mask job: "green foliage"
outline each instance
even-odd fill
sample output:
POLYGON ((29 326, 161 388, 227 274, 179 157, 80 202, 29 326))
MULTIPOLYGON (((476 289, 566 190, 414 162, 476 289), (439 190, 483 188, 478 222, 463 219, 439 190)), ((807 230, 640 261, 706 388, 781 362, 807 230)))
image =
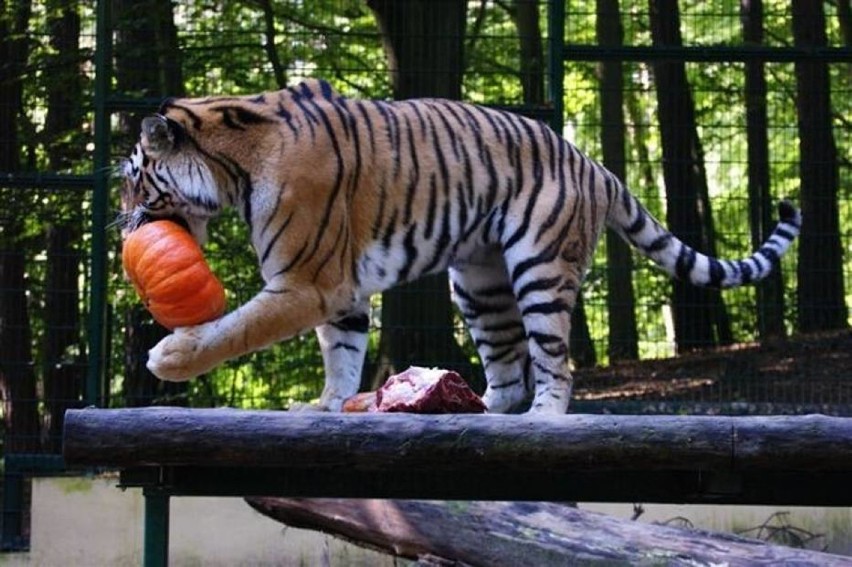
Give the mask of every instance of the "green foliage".
MULTIPOLYGON (((481 104, 504 105, 517 105, 523 102, 522 86, 519 79, 520 65, 520 50, 516 27, 507 10, 496 8, 488 2, 481 2, 468 9, 467 29, 469 36, 465 43, 466 71, 463 81, 463 96, 465 100, 481 104)), ((542 14, 541 22, 547 22, 542 14)))
MULTIPOLYGON (((740 63, 688 63, 687 67, 703 148, 717 236, 717 253, 724 257, 742 257, 751 252, 747 190, 747 150, 745 130, 744 64, 740 63)), ((657 218, 665 219, 661 145, 656 115, 653 72, 648 62, 624 64, 628 151, 627 183, 657 218)), ((765 65, 768 89, 770 172, 774 200, 798 198, 798 137, 796 122, 794 65, 789 63, 770 63, 765 65)), ((566 136, 593 157, 599 154, 599 97, 595 67, 587 62, 566 62, 566 136)), ((638 259, 634 280, 639 322, 640 356, 649 357, 673 354, 665 328, 665 310, 670 301, 671 282, 644 259, 638 259)), ((681 3, 681 29, 685 45, 738 45, 743 43, 738 3, 722 0, 699 3, 681 3)), ((597 251, 583 293, 599 360, 606 361, 608 331, 603 313, 606 305, 606 248, 603 240, 597 251)), ((836 140, 841 157, 850 153, 849 121, 843 117, 850 114, 850 76, 848 64, 831 66, 836 140)), ((751 341, 757 339, 754 287, 748 287, 724 292, 737 341, 751 341)), ((625 45, 651 45, 646 0, 624 0, 620 3, 625 45)), ((596 15, 591 2, 567 2, 567 43, 593 45, 596 15)), ((789 2, 764 1, 766 44, 780 46, 791 45, 789 2)), ((793 330, 796 246, 782 261, 787 287, 788 330, 793 330)), ((848 158, 841 165, 841 225, 848 226, 849 213, 848 196, 852 171, 848 158)), ((829 8, 827 15, 829 43, 837 46, 841 41, 837 17, 829 8)), ((847 295, 852 296, 852 278, 846 275, 847 295)), ((844 228, 843 242, 849 242, 849 228, 844 228)), ((852 273, 848 254, 845 274, 852 273)))
POLYGON ((271 41, 266 32, 261 4, 230 0, 223 0, 215 3, 189 2, 176 6, 175 20, 178 24, 184 59, 185 83, 190 96, 205 96, 212 93, 245 94, 277 89, 309 77, 322 77, 332 82, 346 95, 357 96, 387 97, 391 93, 386 62, 375 22, 365 3, 353 0, 321 0, 310 2, 272 2, 271 8, 275 33, 272 39, 283 71, 284 85, 278 85, 265 46, 271 41))

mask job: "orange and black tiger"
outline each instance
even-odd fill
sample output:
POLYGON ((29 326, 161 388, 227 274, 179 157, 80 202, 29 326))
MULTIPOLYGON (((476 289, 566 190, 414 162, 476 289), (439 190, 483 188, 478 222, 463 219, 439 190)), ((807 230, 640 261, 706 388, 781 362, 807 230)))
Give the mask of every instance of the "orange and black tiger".
POLYGON ((568 338, 572 310, 599 235, 607 225, 673 276, 700 286, 726 288, 760 280, 768 274, 799 232, 800 213, 786 201, 780 205, 780 222, 759 250, 741 261, 718 260, 695 251, 661 226, 614 175, 541 123, 498 110, 448 100, 426 99, 392 102, 344 98, 324 81, 308 81, 287 89, 253 96, 166 100, 157 115, 143 120, 141 139, 124 166, 126 230, 156 217, 178 217, 199 241, 205 241, 207 222, 227 206, 236 207, 248 226, 265 285, 253 299, 216 321, 176 330, 151 349, 148 367, 164 380, 187 380, 225 361, 316 328, 323 355, 326 379, 319 406, 334 411, 358 389, 367 342, 369 299, 374 293, 448 268, 454 297, 480 354, 488 382, 484 400, 491 412, 505 412, 533 394, 531 412, 565 413, 572 389, 568 338))

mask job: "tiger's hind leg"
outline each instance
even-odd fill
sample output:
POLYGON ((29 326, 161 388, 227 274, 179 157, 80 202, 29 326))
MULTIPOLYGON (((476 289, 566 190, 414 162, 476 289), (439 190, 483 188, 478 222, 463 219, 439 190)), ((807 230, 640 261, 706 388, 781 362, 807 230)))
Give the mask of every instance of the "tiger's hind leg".
POLYGON ((325 375, 325 384, 317 410, 340 411, 344 401, 358 392, 368 339, 369 315, 369 303, 365 301, 344 317, 316 328, 324 363, 325 375))
POLYGON ((530 365, 529 373, 535 392, 530 411, 534 413, 561 414, 566 413, 574 384, 569 365, 569 342, 571 318, 581 280, 582 266, 563 257, 559 259, 552 257, 553 249, 534 255, 518 253, 517 259, 507 255, 507 264, 512 275, 512 284, 527 336, 530 365))
POLYGON ((520 313, 509 281, 509 277, 501 254, 494 248, 472 262, 464 265, 450 268, 449 273, 455 301, 464 317, 481 359, 486 375, 487 387, 483 400, 490 412, 503 413, 510 411, 527 398, 527 372, 528 360, 526 336, 520 313))

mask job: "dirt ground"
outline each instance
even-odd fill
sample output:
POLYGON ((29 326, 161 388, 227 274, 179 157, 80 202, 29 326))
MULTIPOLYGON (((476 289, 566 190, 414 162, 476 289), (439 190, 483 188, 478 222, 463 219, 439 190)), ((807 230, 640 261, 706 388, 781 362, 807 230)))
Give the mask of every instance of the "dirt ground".
POLYGON ((749 404, 761 413, 776 411, 782 412, 821 411, 828 413, 852 414, 852 329, 836 332, 794 336, 761 344, 741 344, 680 356, 676 358, 635 362, 619 362, 605 368, 575 370, 575 400, 590 401, 654 401, 664 403, 715 403, 740 404, 743 412, 749 412, 749 404))

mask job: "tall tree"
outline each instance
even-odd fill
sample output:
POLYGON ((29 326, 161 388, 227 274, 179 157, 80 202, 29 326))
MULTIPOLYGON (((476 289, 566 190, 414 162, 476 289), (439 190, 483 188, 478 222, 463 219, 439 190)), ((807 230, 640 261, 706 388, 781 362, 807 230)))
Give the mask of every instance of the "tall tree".
POLYGON ((376 16, 389 65, 395 98, 436 97, 460 99, 463 73, 465 25, 465 3, 461 0, 407 0, 403 2, 388 0, 368 0, 367 4, 376 16))
MULTIPOLYGON (((606 234, 607 266, 607 310, 609 325, 609 342, 608 353, 611 360, 638 359, 638 339, 632 274, 633 268, 632 254, 628 245, 611 229, 606 234)), ((601 137, 603 164, 622 181, 626 181, 624 96, 624 84, 622 62, 615 60, 607 60, 600 63, 601 137)), ((596 0, 596 29, 598 44, 602 46, 620 46, 623 42, 623 36, 619 0, 596 0)))
MULTIPOLYGON (((173 6, 171 0, 115 0, 113 5, 117 28, 115 59, 116 87, 120 93, 159 99, 169 96, 181 96, 185 93, 177 29, 174 23, 173 6)), ((167 334, 167 330, 154 321, 139 307, 128 310, 125 315, 124 388, 125 403, 131 407, 148 405, 155 401, 170 400, 183 400, 188 387, 187 383, 161 382, 145 366, 148 350, 167 334)), ((124 112, 120 114, 123 133, 128 137, 128 143, 136 143, 144 113, 136 112, 124 112)))
POLYGON ((61 453, 61 434, 63 429, 65 410, 80 406, 82 398, 85 350, 81 333, 81 306, 79 285, 80 267, 83 255, 80 248, 82 223, 61 221, 48 225, 45 232, 47 243, 47 269, 45 279, 44 343, 42 352, 43 360, 44 405, 47 430, 48 451, 61 453))
MULTIPOLYGON (((663 155, 663 169, 667 198, 666 217, 669 228, 690 246, 715 256, 715 241, 702 146, 697 131, 694 103, 683 61, 660 59, 653 64, 663 155)), ((726 310, 718 291, 703 289, 678 280, 674 281, 673 312, 675 335, 678 350, 682 351, 731 342, 732 338, 726 310)), ((677 0, 649 0, 649 8, 652 40, 655 46, 681 46, 680 18, 677 0)))
MULTIPOLYGON (((80 195, 70 194, 58 217, 45 227, 47 246, 47 267, 45 279, 45 296, 43 363, 44 397, 49 448, 54 452, 60 452, 65 409, 78 405, 82 396, 83 370, 79 280, 82 252, 80 248, 82 224, 80 216, 81 200, 80 195)), ((44 131, 49 167, 55 171, 66 170, 82 157, 81 142, 76 133, 82 130, 82 80, 79 41, 81 22, 77 0, 52 0, 47 3, 48 24, 52 54, 49 60, 50 74, 46 85, 48 109, 44 131)))
POLYGON ((282 89, 287 86, 287 74, 285 68, 281 60, 276 42, 276 27, 275 23, 276 19, 273 4, 271 0, 254 0, 263 13, 264 27, 264 49, 271 65, 277 86, 282 89))
MULTIPOLYGON (((177 29, 174 23, 173 4, 170 0, 114 0, 113 14, 116 21, 115 69, 116 87, 122 94, 156 99, 168 96, 180 96, 184 94, 181 51, 178 42, 177 29)), ((144 114, 137 112, 124 112, 120 114, 122 131, 130 137, 134 143, 144 114)))
MULTIPOLYGON (((831 89, 828 68, 825 62, 816 60, 804 60, 795 62, 797 120, 799 137, 801 193, 801 207, 804 220, 800 236, 798 266, 798 329, 804 332, 843 328, 847 326, 848 313, 844 298, 843 259, 840 237, 838 198, 839 175, 837 161, 837 151, 832 129, 831 89)), ((794 44, 802 49, 827 46, 826 21, 822 2, 807 0, 793 0, 792 5, 794 44)))
MULTIPOLYGON (((756 250, 770 234, 774 227, 774 210, 770 187, 770 170, 768 137, 767 88, 763 61, 751 59, 745 62, 745 88, 746 122, 748 149, 748 183, 749 213, 752 247, 756 250)), ((784 291, 780 269, 775 271, 763 282, 756 287, 758 333, 761 338, 779 337, 785 334, 784 317, 784 291)), ((758 46, 763 43, 763 0, 740 0, 740 12, 744 44, 758 46)))
POLYGON ((844 45, 848 47, 852 47, 852 0, 837 0, 837 13, 838 21, 844 45))
MULTIPOLYGON (((0 228, 0 394, 2 394, 5 426, 5 454, 19 452, 35 452, 39 445, 39 429, 38 406, 31 340, 31 328, 27 297, 26 258, 23 236, 26 201, 22 198, 7 202, 2 213, 3 224, 0 228)), ((0 172, 13 173, 19 171, 21 161, 18 133, 19 113, 22 107, 23 93, 22 79, 27 60, 28 46, 27 32, 32 9, 29 1, 25 0, 7 2, 0 0, 0 141, 0 172)))
MULTIPOLYGON (((523 104, 528 107, 544 107, 547 103, 545 96, 545 83, 546 63, 539 16, 540 4, 537 0, 515 0, 511 3, 501 4, 507 11, 516 26, 520 52, 519 73, 523 96, 523 104)), ((576 367, 589 367, 596 365, 597 357, 589 326, 583 297, 581 291, 572 312, 570 347, 571 357, 576 367)))
MULTIPOLYGON (((400 99, 423 97, 460 98, 463 71, 466 3, 462 0, 368 0, 368 5, 377 19, 390 68, 394 97, 400 99)), ((374 379, 381 381, 389 372, 402 370, 411 365, 455 367, 469 374, 466 360, 454 337, 455 329, 453 310, 446 273, 421 278, 415 282, 386 291, 382 297, 382 330, 378 372, 374 379)))
POLYGON ((47 61, 49 73, 46 82, 47 113, 44 132, 45 144, 50 170, 57 171, 67 170, 84 156, 80 134, 83 111, 82 107, 83 91, 82 56, 80 45, 81 20, 78 0, 48 0, 46 4, 47 12, 47 22, 51 51, 47 61))
POLYGON ((526 105, 543 104, 545 100, 545 86, 544 79, 546 67, 539 15, 540 4, 538 0, 516 0, 507 7, 517 29, 520 49, 520 78, 523 91, 524 102, 526 105))

